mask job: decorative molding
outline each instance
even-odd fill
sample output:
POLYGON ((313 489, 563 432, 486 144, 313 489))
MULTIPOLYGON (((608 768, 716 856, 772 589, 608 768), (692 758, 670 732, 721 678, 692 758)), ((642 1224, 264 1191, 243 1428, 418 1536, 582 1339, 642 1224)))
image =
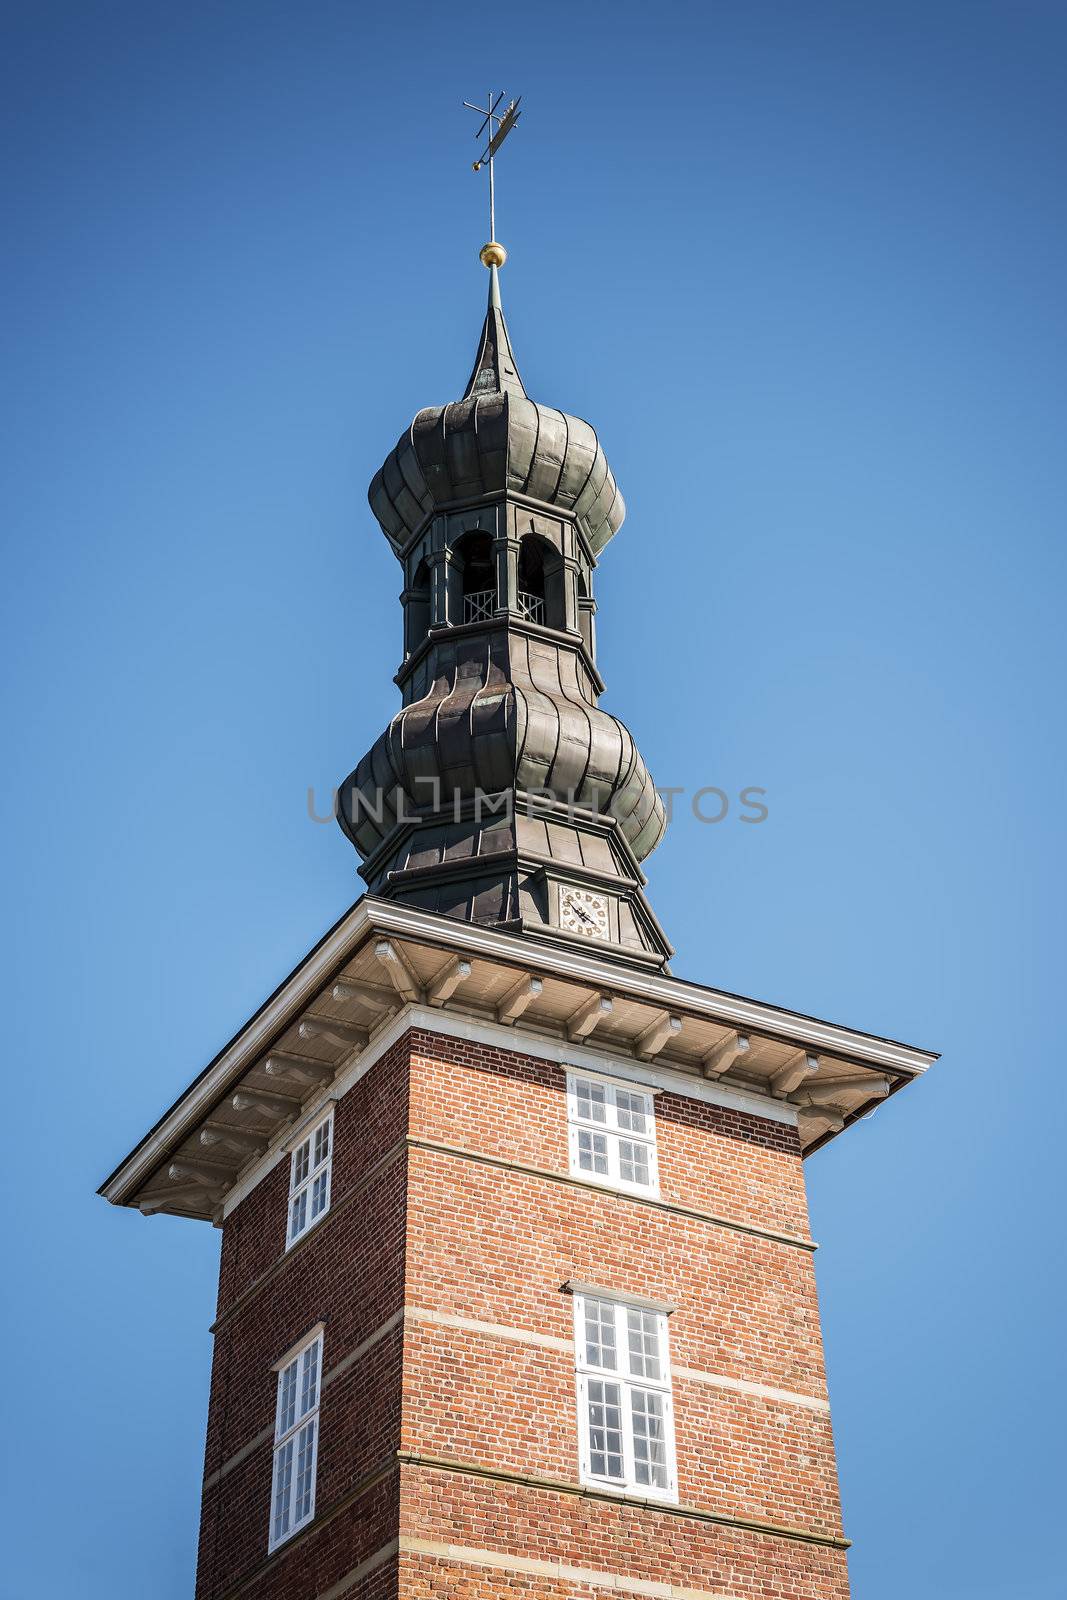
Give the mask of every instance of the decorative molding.
POLYGON ((418 1004, 423 1000, 423 994, 419 980, 402 950, 390 940, 378 938, 373 945, 373 954, 401 999, 408 1004, 418 1004))
POLYGON ((774 1095, 783 1097, 795 1090, 808 1078, 815 1075, 819 1069, 819 1058, 814 1053, 802 1049, 795 1052, 770 1080, 771 1090, 774 1095))
MULTIPOLYGON (((481 959, 522 972, 517 943, 510 933, 455 921, 366 895, 337 922, 99 1188, 112 1204, 133 1203, 137 1191, 223 1099, 233 1092, 240 1079, 329 984, 342 982, 340 971, 366 939, 376 934, 417 941, 448 953, 481 959)), ((794 1044, 862 1066, 879 1068, 910 1079, 922 1073, 937 1059, 937 1054, 667 976, 628 968, 589 949, 563 950, 538 944, 537 963, 541 973, 592 988, 604 988, 637 1003, 794 1044)))
POLYGON ((414 1306, 406 1306, 404 1315, 414 1321, 469 1332, 492 1338, 538 1347, 573 1356, 573 1339, 549 1335, 536 1330, 521 1329, 513 1326, 497 1324, 414 1306))
POLYGON ((273 1079, 294 1079, 298 1082, 323 1085, 331 1082, 336 1074, 336 1067, 326 1062, 310 1058, 298 1057, 280 1052, 272 1052, 263 1063, 264 1073, 273 1079))
POLYGON ((514 1024, 533 1000, 543 992, 543 980, 536 975, 524 973, 507 991, 497 1008, 496 1018, 499 1025, 514 1024))
POLYGON ((726 1037, 704 1055, 701 1062, 701 1070, 707 1079, 716 1079, 729 1072, 750 1049, 750 1039, 747 1033, 739 1030, 731 1030, 726 1037))
POLYGON ((574 1043, 583 1041, 593 1033, 598 1025, 613 1011, 613 1000, 609 994, 596 992, 585 1001, 567 1018, 566 1029, 568 1041, 574 1043))
POLYGON ((851 1547, 851 1541, 828 1531, 783 1525, 707 1510, 691 1505, 636 1495, 631 1492, 592 1486, 539 1474, 517 1472, 478 1463, 399 1450, 396 1457, 400 1464, 519 1485, 539 1490, 598 1501, 622 1503, 665 1516, 677 1517, 740 1529, 772 1537, 845 1550, 851 1547))
POLYGON ((828 1415, 830 1411, 830 1405, 827 1399, 775 1387, 759 1383, 672 1364, 672 1374, 674 1378, 735 1392, 744 1396, 778 1403, 795 1405, 828 1415))
POLYGON ((335 983, 332 987, 331 994, 333 1000, 339 1003, 356 1002, 372 1009, 394 1012, 399 1004, 398 998, 394 989, 353 979, 345 979, 335 983))
POLYGON ((593 1589, 660 1600, 739 1600, 739 1596, 681 1586, 658 1580, 636 1578, 619 1572, 580 1567, 566 1562, 536 1558, 404 1536, 398 1541, 401 1554, 422 1555, 455 1563, 525 1576, 543 1578, 557 1584, 573 1584, 593 1589))
MULTIPOLYGON (((472 1333, 487 1338, 549 1350, 573 1360, 574 1338, 547 1334, 542 1331, 484 1321, 410 1304, 400 1307, 322 1376, 322 1390, 326 1391, 395 1330, 407 1321, 472 1333)), ((672 1364, 672 1377, 775 1403, 793 1405, 828 1415, 831 1407, 827 1399, 688 1367, 672 1364)), ((673 1314, 674 1304, 568 1280, 562 1287, 567 1292, 588 1294, 673 1314)), ((207 1490, 273 1437, 274 1425, 270 1422, 202 1481, 207 1490)), ((321 1321, 295 1346, 269 1369, 275 1372, 299 1349, 325 1329, 321 1321)))
POLYGON ((392 1332, 404 1322, 407 1308, 401 1307, 390 1316, 324 1375, 322 1382, 323 1391, 338 1380, 392 1332))
POLYGON ((270 1364, 268 1370, 276 1372, 286 1365, 316 1339, 325 1332, 325 1323, 321 1320, 316 1323, 289 1346, 283 1354, 270 1364))
POLYGON ((534 1177, 552 1183, 578 1188, 592 1194, 609 1196, 683 1217, 778 1244, 813 1252, 818 1248, 814 1240, 761 1228, 757 1225, 744 1223, 627 1188, 618 1188, 569 1173, 530 1165, 478 1152, 466 1147, 409 1135, 406 1142, 409 1149, 419 1149, 534 1177))
POLYGON ((473 965, 470 960, 457 955, 449 959, 427 986, 426 995, 431 1007, 442 1007, 462 983, 472 975, 473 965))
POLYGON ((401 1541, 394 1537, 328 1589, 317 1596, 315 1600, 340 1600, 358 1583, 398 1555, 401 1541))
POLYGON ((205 1491, 213 1486, 243 1462, 258 1449, 274 1440, 275 1424, 272 1420, 242 1447, 229 1457, 216 1469, 203 1478, 203 1487, 205 1491))
POLYGON ((258 1584, 265 1573, 290 1557, 292 1553, 318 1534, 332 1521, 379 1484, 392 1476, 397 1471, 398 1463, 395 1456, 390 1456, 366 1474, 347 1491, 326 1508, 316 1508, 315 1516, 305 1524, 285 1543, 277 1547, 248 1569, 220 1600, 235 1600, 258 1584))
POLYGON ((562 1064, 570 1075, 592 1076, 601 1082, 628 1090, 638 1089, 654 1098, 667 1091, 661 1086, 653 1084, 637 1076, 625 1077, 606 1070, 591 1068, 587 1065, 578 1065, 576 1059, 577 1052, 571 1050, 562 1064))
POLYGON ((301 1102, 298 1098, 285 1096, 252 1088, 239 1087, 231 1097, 231 1106, 237 1111, 256 1110, 275 1120, 291 1120, 300 1114, 301 1102))
POLYGON ((206 1123, 200 1132, 199 1141, 202 1146, 207 1147, 222 1144, 242 1154, 249 1155, 262 1155, 267 1149, 270 1142, 266 1136, 248 1132, 222 1124, 206 1123))
POLYGON ((369 1037, 368 1030, 331 1018, 308 1015, 301 1020, 298 1026, 299 1038, 304 1041, 321 1039, 330 1044, 347 1051, 354 1047, 365 1047, 369 1037))
POLYGON ((635 1040, 633 1046, 634 1054, 642 1061, 648 1061, 659 1055, 672 1037, 681 1031, 683 1023, 680 1017, 664 1012, 651 1023, 635 1040))
MULTIPOLYGON (((638 1086, 651 1093, 668 1092, 764 1118, 785 1125, 796 1126, 799 1108, 787 1102, 692 1076, 671 1068, 630 1062, 607 1049, 585 1044, 580 1047, 558 1038, 520 1033, 505 1025, 423 1007, 405 1007, 391 1017, 364 1052, 339 1070, 327 1094, 307 1101, 300 1125, 315 1117, 329 1099, 340 1100, 394 1046, 408 1029, 415 1028, 452 1038, 487 1044, 563 1067, 597 1074, 626 1087, 638 1086)), ((225 1196, 224 1217, 230 1213, 272 1169, 284 1151, 285 1132, 276 1135, 271 1148, 259 1161, 242 1173, 225 1196)))
POLYGON ((718 1084, 663 1064, 648 1064, 632 1061, 609 1046, 586 1040, 579 1044, 548 1035, 521 1033, 496 1023, 452 1013, 442 1014, 413 1008, 402 1014, 413 1026, 456 1038, 487 1044, 566 1067, 602 1074, 629 1087, 637 1085, 648 1090, 659 1090, 744 1112, 795 1127, 797 1108, 761 1092, 755 1087, 747 1089, 718 1084))
POLYGON ((658 1312, 670 1316, 678 1309, 676 1304, 625 1291, 569 1279, 561 1285, 561 1292, 620 1303, 658 1312))

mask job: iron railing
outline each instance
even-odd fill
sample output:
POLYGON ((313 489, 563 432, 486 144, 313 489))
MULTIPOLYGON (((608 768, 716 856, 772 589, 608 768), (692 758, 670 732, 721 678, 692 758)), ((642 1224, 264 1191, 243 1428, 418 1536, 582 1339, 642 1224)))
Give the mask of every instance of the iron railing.
POLYGON ((464 594, 464 621, 467 623, 493 619, 496 603, 496 589, 464 594))
MULTIPOLYGON (((465 623, 493 620, 496 609, 496 591, 492 589, 465 594, 463 598, 465 623)), ((522 616, 532 622, 543 625, 545 621, 545 602, 543 597, 520 590, 517 595, 517 609, 522 616)))

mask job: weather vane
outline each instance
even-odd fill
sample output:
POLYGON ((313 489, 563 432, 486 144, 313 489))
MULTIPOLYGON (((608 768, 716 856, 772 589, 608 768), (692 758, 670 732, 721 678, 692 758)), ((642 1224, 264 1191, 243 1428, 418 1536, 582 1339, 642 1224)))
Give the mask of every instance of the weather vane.
POLYGON ((488 130, 489 139, 480 158, 472 164, 476 173, 487 164, 489 175, 489 241, 480 251, 480 259, 487 268, 503 266, 507 258, 507 252, 495 239, 495 188, 494 159, 504 141, 515 126, 521 114, 519 108, 521 97, 508 103, 503 113, 498 110, 504 98, 504 90, 495 96, 490 90, 487 107, 483 108, 468 102, 463 103, 466 108, 476 112, 483 119, 475 137, 480 140, 488 130))

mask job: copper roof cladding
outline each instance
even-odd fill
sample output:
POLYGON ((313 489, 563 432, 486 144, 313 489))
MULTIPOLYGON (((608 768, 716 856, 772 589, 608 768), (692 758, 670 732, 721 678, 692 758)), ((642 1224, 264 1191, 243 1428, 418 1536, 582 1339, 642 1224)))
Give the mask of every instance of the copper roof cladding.
POLYGON ((375 476, 368 492, 372 511, 398 555, 431 515, 444 508, 508 492, 573 515, 593 557, 599 554, 622 525, 626 507, 594 429, 589 423, 529 399, 518 373, 501 307, 495 267, 477 361, 462 400, 421 410, 375 476))

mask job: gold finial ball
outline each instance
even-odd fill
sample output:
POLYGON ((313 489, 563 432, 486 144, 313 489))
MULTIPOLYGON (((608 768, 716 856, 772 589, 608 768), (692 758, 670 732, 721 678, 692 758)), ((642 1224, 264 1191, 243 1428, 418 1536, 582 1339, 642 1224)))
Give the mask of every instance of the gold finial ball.
POLYGON ((506 263, 507 253, 504 247, 495 241, 490 241, 483 246, 480 252, 480 259, 487 268, 501 267, 506 263))

